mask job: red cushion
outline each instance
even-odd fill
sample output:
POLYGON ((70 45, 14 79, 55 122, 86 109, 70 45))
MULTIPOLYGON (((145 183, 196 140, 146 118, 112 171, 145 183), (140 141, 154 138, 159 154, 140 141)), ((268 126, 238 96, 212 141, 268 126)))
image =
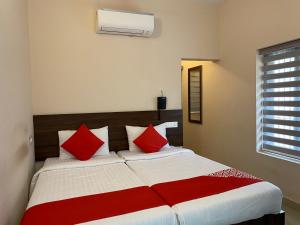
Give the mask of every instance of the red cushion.
POLYGON ((61 145, 62 148, 69 152, 73 155, 78 159, 83 161, 86 160, 90 159, 96 152, 96 151, 105 143, 97 137, 90 131, 86 125, 82 124, 78 130, 65 142, 61 145))
POLYGON ((146 153, 158 152, 160 149, 168 143, 168 141, 156 131, 152 124, 149 124, 148 128, 137 138, 133 141, 134 143, 146 153))

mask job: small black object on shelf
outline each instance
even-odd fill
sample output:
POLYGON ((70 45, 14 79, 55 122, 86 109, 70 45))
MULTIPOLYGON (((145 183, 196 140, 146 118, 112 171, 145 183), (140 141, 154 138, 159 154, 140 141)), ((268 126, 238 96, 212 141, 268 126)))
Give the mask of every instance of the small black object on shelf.
POLYGON ((167 97, 163 96, 163 91, 161 91, 162 95, 162 96, 157 97, 157 103, 158 117, 159 121, 160 119, 160 114, 161 110, 165 110, 166 109, 167 101, 167 97))

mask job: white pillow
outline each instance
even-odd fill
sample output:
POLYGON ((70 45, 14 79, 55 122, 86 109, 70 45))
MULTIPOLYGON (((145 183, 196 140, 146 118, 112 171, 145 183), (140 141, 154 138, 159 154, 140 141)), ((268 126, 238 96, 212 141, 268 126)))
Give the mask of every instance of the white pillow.
MULTIPOLYGON (((142 151, 137 145, 132 142, 138 137, 145 131, 147 127, 131 126, 126 126, 127 136, 128 137, 129 151, 142 151)), ((166 127, 165 123, 164 123, 154 127, 157 132, 166 139, 167 139, 166 134, 166 127)), ((169 144, 167 144, 162 148, 169 147, 170 147, 169 144)))
MULTIPOLYGON (((107 155, 109 155, 109 151, 108 134, 108 126, 105 127, 96 129, 90 129, 91 132, 100 139, 105 143, 97 150, 97 151, 94 156, 107 155)), ((61 145, 71 137, 76 131, 77 130, 66 130, 62 131, 58 131, 59 139, 59 146, 60 150, 59 159, 71 159, 75 158, 72 154, 62 148, 61 145)))

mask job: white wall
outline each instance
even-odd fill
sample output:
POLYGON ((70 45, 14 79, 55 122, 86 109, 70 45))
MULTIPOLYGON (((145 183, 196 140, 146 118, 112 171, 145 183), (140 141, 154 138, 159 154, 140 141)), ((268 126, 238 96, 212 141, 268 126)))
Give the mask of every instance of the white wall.
POLYGON ((0 225, 12 225, 17 224, 27 204, 28 190, 29 181, 33 165, 33 149, 28 143, 28 138, 32 133, 32 122, 30 82, 29 69, 28 37, 27 20, 27 1, 21 0, 3 0, 0 4, 0 25, 1 29, 0 42, 0 101, 1 105, 0 110, 0 225))
POLYGON ((286 197, 300 204, 300 165, 256 153, 256 49, 299 38, 300 34, 299 24, 300 18, 299 10, 300 6, 300 0, 226 0, 219 10, 219 32, 220 60, 218 64, 204 65, 203 82, 203 125, 190 124, 185 119, 185 135, 184 144, 197 149, 203 155, 213 159, 252 173, 274 183, 280 187, 286 197))
POLYGON ((217 9, 215 4, 204 4, 200 1, 188 0, 184 1, 178 0, 153 0, 149 1, 131 0, 63 0, 50 0, 46 1, 34 0, 29 0, 29 10, 31 55, 33 110, 34 114, 69 113, 115 111, 152 110, 156 108, 155 98, 160 95, 161 88, 168 97, 168 109, 174 109, 181 108, 181 85, 180 62, 181 58, 214 58, 218 55, 217 36, 217 9), (107 8, 151 12, 155 14, 156 20, 155 35, 150 38, 145 38, 95 34, 96 9, 103 7, 107 8))

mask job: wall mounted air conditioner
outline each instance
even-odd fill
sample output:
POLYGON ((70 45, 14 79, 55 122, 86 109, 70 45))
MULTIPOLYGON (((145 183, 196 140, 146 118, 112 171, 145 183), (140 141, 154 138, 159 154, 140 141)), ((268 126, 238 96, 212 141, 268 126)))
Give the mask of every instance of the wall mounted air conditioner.
POLYGON ((98 9, 97 12, 97 33, 114 34, 133 36, 150 37, 154 30, 154 15, 149 13, 141 13, 121 11, 114 10, 108 9, 98 9))

